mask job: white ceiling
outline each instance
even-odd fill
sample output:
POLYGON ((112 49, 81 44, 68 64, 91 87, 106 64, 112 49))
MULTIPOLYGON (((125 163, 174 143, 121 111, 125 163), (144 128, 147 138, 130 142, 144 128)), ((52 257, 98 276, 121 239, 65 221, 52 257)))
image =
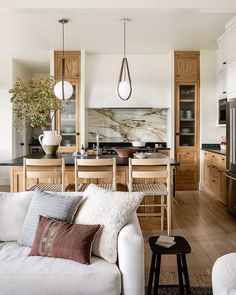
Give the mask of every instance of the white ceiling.
POLYGON ((61 26, 57 20, 62 17, 67 17, 72 20, 66 27, 66 50, 75 50, 84 49, 91 53, 102 53, 117 54, 122 53, 122 24, 119 20, 124 17, 133 19, 127 26, 127 54, 150 54, 161 53, 173 50, 208 50, 216 49, 216 39, 223 33, 225 23, 236 14, 236 0, 221 1, 217 0, 194 1, 174 0, 151 1, 147 0, 134 1, 130 0, 123 1, 109 0, 92 0, 88 1, 82 0, 73 1, 55 0, 28 1, 0 0, 0 33, 1 38, 0 55, 10 55, 17 59, 44 62, 49 61, 49 50, 61 49, 61 26), (57 3, 56 9, 51 8, 57 3), (61 10, 60 7, 69 7, 61 10))

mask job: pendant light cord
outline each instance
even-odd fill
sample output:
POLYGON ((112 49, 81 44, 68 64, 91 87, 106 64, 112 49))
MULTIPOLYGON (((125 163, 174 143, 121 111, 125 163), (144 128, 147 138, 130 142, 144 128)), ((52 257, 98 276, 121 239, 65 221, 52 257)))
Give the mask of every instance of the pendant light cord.
POLYGON ((65 98, 64 83, 65 67, 64 49, 64 26, 65 22, 62 22, 62 47, 63 51, 62 62, 62 100, 66 99, 65 98))
POLYGON ((124 37, 123 35, 124 39, 123 41, 125 42, 123 42, 124 46, 124 51, 123 49, 124 53, 124 57, 126 57, 126 20, 124 20, 124 27, 123 31, 124 37))

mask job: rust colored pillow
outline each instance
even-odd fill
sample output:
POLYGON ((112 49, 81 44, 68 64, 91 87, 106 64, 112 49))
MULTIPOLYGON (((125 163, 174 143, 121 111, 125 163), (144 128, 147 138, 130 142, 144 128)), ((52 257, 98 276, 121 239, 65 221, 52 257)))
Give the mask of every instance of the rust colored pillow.
POLYGON ((100 225, 71 224, 66 222, 62 222, 57 220, 48 218, 43 216, 39 216, 39 220, 34 241, 29 256, 44 256, 57 258, 61 258, 73 260, 85 264, 90 264, 91 251, 95 236, 100 227, 100 225))

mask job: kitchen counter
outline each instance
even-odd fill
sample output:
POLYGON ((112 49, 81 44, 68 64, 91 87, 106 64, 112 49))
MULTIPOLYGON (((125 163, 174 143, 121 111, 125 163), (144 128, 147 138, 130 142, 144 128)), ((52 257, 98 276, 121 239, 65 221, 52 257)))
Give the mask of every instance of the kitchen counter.
MULTIPOLYGON (((28 158, 37 159, 50 159, 59 158, 63 157, 65 160, 65 165, 68 166, 73 166, 75 157, 71 154, 59 154, 59 153, 55 155, 46 155, 43 153, 33 153, 35 154, 25 156, 28 158)), ((79 158, 89 159, 104 158, 116 158, 117 166, 128 166, 128 158, 126 157, 120 157, 117 155, 101 155, 97 157, 96 155, 90 155, 88 156, 76 156, 79 158)), ((19 157, 17 158, 2 162, 0 162, 0 166, 23 166, 23 158, 25 157, 19 157)), ((147 158, 158 159, 166 159, 167 163, 169 163, 174 166, 179 164, 174 160, 175 159, 170 158, 165 155, 161 153, 153 153, 147 158)))
POLYGON ((202 144, 202 150, 204 150, 210 152, 216 153, 222 155, 226 155, 226 150, 224 150, 220 149, 220 145, 218 144, 202 144))

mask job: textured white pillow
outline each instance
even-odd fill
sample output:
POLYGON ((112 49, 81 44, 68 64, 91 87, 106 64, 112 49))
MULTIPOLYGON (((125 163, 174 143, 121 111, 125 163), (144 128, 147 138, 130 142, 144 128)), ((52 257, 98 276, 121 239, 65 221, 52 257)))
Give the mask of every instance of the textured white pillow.
POLYGON ((32 192, 10 193, 0 192, 0 241, 16 241, 20 234, 21 228, 25 220, 32 198, 32 192))
POLYGON ((112 263, 116 263, 117 259, 117 239, 120 231, 128 222, 140 204, 143 198, 143 193, 114 192, 100 188, 97 186, 92 184, 84 191, 84 197, 80 205, 75 221, 75 223, 86 224, 100 224, 101 228, 96 235, 92 251, 96 255, 112 263))

